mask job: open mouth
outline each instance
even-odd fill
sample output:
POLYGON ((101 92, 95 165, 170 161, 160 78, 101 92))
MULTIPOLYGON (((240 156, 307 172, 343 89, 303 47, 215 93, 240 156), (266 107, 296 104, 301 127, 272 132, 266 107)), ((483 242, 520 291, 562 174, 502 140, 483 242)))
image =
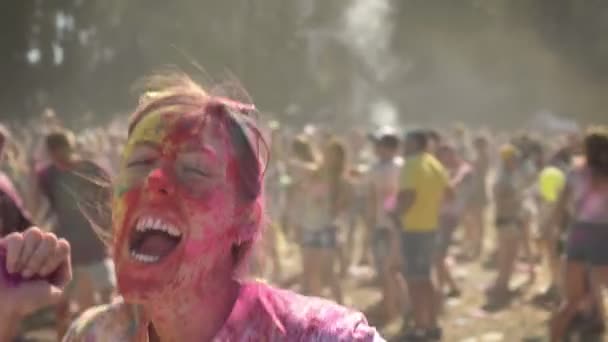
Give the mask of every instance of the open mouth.
POLYGON ((131 258, 142 263, 157 263, 170 254, 177 248, 182 238, 182 234, 178 228, 173 224, 162 219, 149 216, 139 217, 129 239, 129 250, 131 258))

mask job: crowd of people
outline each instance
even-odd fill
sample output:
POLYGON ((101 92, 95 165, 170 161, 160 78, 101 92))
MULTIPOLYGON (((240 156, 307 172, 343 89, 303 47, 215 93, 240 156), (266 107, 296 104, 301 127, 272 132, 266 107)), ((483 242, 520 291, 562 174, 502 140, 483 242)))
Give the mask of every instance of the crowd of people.
POLYGON ((27 129, 5 125, 0 132, 0 259, 0 300, 14 304, 0 307, 0 342, 19 336, 19 322, 30 313, 53 304, 57 337, 66 341, 110 340, 115 341, 283 341, 384 340, 360 312, 345 308, 344 278, 353 277, 352 268, 364 265, 373 270, 385 320, 403 317, 402 341, 436 341, 442 339, 441 316, 445 299, 460 296, 464 289, 452 272, 457 263, 484 262, 496 275, 484 294, 491 305, 499 306, 517 293, 511 282, 519 259, 527 261, 529 281, 534 282, 539 265, 545 266, 549 285, 536 298, 557 308, 547 328, 552 341, 561 341, 575 333, 604 333, 604 312, 601 289, 608 280, 608 254, 602 246, 608 239, 608 128, 603 126, 542 138, 533 132, 500 133, 462 126, 401 130, 397 127, 371 127, 366 131, 340 132, 310 125, 300 129, 273 120, 262 125, 254 106, 209 94, 182 74, 151 85, 128 121, 118 118, 111 125, 72 132, 49 110, 27 129), (285 285, 286 255, 299 261, 297 287, 308 298, 266 284, 285 285))

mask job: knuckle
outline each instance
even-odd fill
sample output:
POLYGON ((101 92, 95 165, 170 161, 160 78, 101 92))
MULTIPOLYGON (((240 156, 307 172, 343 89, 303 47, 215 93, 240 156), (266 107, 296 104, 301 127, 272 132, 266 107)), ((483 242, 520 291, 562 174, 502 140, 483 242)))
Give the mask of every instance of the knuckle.
POLYGON ((43 237, 41 242, 46 246, 52 247, 56 245, 57 244, 57 240, 53 235, 45 234, 43 237))
POLYGON ((23 233, 26 234, 42 234, 42 230, 39 228, 35 226, 32 226, 23 233))

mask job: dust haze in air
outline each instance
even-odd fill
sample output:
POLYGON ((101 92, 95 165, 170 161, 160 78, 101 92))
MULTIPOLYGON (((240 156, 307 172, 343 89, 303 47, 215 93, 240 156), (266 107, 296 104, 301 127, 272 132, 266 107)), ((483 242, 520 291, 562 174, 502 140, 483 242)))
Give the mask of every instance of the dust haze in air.
POLYGON ((0 103, 7 119, 17 121, 38 116, 46 108, 53 108, 66 123, 81 127, 125 114, 137 100, 130 90, 135 81, 170 64, 203 80, 224 81, 223 74, 238 82, 261 110, 286 123, 304 125, 309 122, 321 122, 335 128, 359 124, 451 124, 459 120, 474 125, 518 127, 538 112, 585 122, 605 122, 606 93, 608 81, 608 51, 603 37, 608 27, 608 2, 553 0, 526 1, 522 0, 351 0, 337 1, 315 0, 250 0, 157 2, 69 0, 57 3, 29 0, 7 0, 4 6, 13 15, 4 22, 3 56, 0 67, 7 82, 0 85, 0 103))
POLYGON ((490 12, 507 10, 504 2, 488 1, 495 7, 479 8, 479 12, 488 11, 488 22, 475 25, 462 22, 462 15, 449 9, 436 9, 434 13, 429 12, 398 14, 396 3, 388 0, 352 0, 344 14, 342 39, 359 61, 359 74, 371 74, 373 77, 362 77, 353 81, 353 108, 363 109, 363 116, 367 116, 375 125, 396 124, 399 117, 402 124, 418 123, 449 124, 463 120, 482 126, 487 125, 522 127, 534 116, 551 115, 584 122, 590 118, 603 117, 605 84, 597 82, 580 70, 578 63, 562 55, 532 22, 490 12), (409 19, 413 22, 402 22, 409 19))

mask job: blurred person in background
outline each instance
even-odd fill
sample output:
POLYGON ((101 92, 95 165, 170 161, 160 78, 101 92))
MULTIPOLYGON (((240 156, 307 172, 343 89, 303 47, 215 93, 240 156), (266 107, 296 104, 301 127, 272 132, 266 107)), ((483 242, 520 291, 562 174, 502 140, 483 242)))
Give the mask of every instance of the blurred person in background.
MULTIPOLYGON (((22 199, 20 195, 7 175, 0 171, 0 238, 5 236, 13 232, 21 232, 32 225, 30 214, 24 207, 22 199)), ((5 146, 9 144, 10 135, 8 130, 2 125, 0 125, 0 164, 3 164, 5 146)))
POLYGON ((374 134, 374 144, 377 161, 372 166, 367 176, 368 191, 367 196, 367 228, 369 232, 375 265, 375 269, 380 283, 382 295, 382 304, 386 318, 391 319, 404 308, 404 295, 399 276, 400 254, 400 227, 395 225, 389 216, 390 212, 394 211, 399 190, 399 177, 404 160, 398 158, 399 146, 399 139, 394 131, 382 130, 374 134))
POLYGON ((506 297, 510 292, 509 284, 513 273, 524 229, 523 214, 523 203, 526 184, 524 177, 521 171, 520 154, 515 146, 507 144, 502 146, 500 150, 500 156, 501 160, 493 188, 495 207, 495 225, 497 232, 497 276, 493 284, 488 290, 488 294, 500 301, 506 297))
POLYGON ((470 138, 469 131, 465 125, 461 123, 459 123, 453 126, 452 133, 452 138, 453 136, 456 151, 463 159, 468 161, 472 160, 472 151, 470 138))
POLYGON ((487 181, 490 168, 490 159, 487 139, 483 134, 475 137, 473 144, 474 148, 474 156, 471 165, 473 168, 474 176, 472 179, 472 191, 463 221, 464 225, 464 229, 465 251, 467 251, 467 258, 476 259, 480 257, 483 251, 483 246, 485 235, 486 227, 485 215, 488 203, 488 196, 487 181))
POLYGON ((354 227, 352 223, 353 206, 358 205, 361 210, 358 214, 362 213, 364 209, 363 195, 356 192, 355 182, 353 180, 352 170, 349 165, 348 150, 344 141, 336 137, 332 137, 327 141, 323 154, 323 159, 320 175, 327 191, 326 195, 329 202, 325 204, 329 216, 325 226, 334 231, 335 238, 329 238, 329 240, 335 239, 335 250, 332 254, 333 264, 338 263, 338 272, 335 271, 335 266, 328 265, 324 267, 326 269, 324 282, 330 286, 332 295, 338 303, 343 303, 344 299, 341 281, 346 274, 350 263, 350 256, 353 246, 346 245, 346 241, 353 241, 347 237, 352 234, 354 227))
POLYGON ((443 141, 442 137, 438 131, 434 129, 427 129, 426 132, 428 139, 428 146, 427 151, 435 157, 437 153, 439 148, 443 141))
POLYGON ((402 249, 404 264, 403 274, 406 280, 414 316, 414 324, 413 329, 407 331, 405 337, 406 341, 433 340, 441 339, 442 333, 437 321, 437 292, 432 280, 431 273, 434 255, 436 248, 440 209, 444 199, 452 196, 448 174, 439 161, 428 152, 428 133, 422 129, 407 133, 404 144, 405 163, 400 176, 399 193, 393 219, 402 228, 402 249))
POLYGON ((345 228, 344 233, 344 246, 348 246, 348 248, 343 248, 341 259, 341 274, 346 275, 347 271, 352 270, 351 266, 355 267, 362 264, 373 265, 373 259, 372 250, 369 238, 369 230, 366 224, 367 186, 366 180, 369 169, 367 162, 362 162, 358 164, 352 164, 347 171, 346 177, 350 186, 349 204, 344 219, 345 228), (362 237, 361 241, 360 248, 355 247, 358 229, 364 226, 361 233, 362 237), (359 250, 359 255, 356 254, 357 250, 359 250))
POLYGON ((437 275, 437 287, 441 297, 447 288, 446 296, 450 297, 456 297, 460 296, 461 292, 453 277, 449 266, 447 262, 448 250, 452 242, 452 238, 463 217, 470 197, 473 189, 473 170, 472 166, 461 158, 457 153, 454 147, 448 144, 443 144, 439 146, 437 155, 439 160, 447 170, 449 177, 449 184, 454 192, 454 196, 444 200, 441 208, 438 235, 438 245, 436 255, 435 267, 437 275))
POLYGON ((48 201, 50 211, 47 215, 53 215, 56 219, 55 233, 69 242, 72 247, 72 264, 74 268, 74 278, 66 290, 65 297, 57 307, 57 332, 61 339, 71 318, 71 303, 76 304, 80 312, 98 303, 97 295, 102 303, 110 302, 115 283, 112 265, 105 247, 93 230, 89 219, 95 219, 108 221, 109 217, 105 217, 102 206, 109 198, 109 193, 104 185, 109 179, 107 173, 93 161, 82 159, 75 153, 70 132, 64 131, 56 131, 46 135, 46 147, 51 163, 37 172, 39 198, 48 201))
POLYGON ((520 164, 521 170, 525 184, 524 185, 525 189, 524 193, 522 219, 523 226, 522 247, 522 256, 527 262, 529 278, 529 282, 534 282, 536 277, 535 264, 540 257, 533 248, 534 242, 534 233, 539 231, 539 205, 540 205, 538 193, 538 177, 545 164, 545 148, 538 138, 533 136, 525 136, 525 144, 518 150, 521 152, 520 159, 520 164))
POLYGON ((310 213, 304 210, 309 203, 307 188, 306 188, 310 173, 314 172, 319 162, 319 155, 312 143, 305 134, 295 136, 290 147, 290 157, 287 161, 287 171, 289 175, 289 180, 287 188, 285 214, 286 218, 285 223, 283 228, 287 237, 301 245, 303 228, 301 225, 306 222, 307 215, 310 213))
POLYGON ((592 308, 600 331, 604 331, 604 312, 602 302, 601 289, 608 284, 608 208, 608 127, 602 126, 589 129, 583 141, 584 151, 584 161, 575 165, 573 170, 568 174, 565 188, 558 200, 552 217, 545 223, 550 227, 554 227, 565 213, 570 212, 571 226, 566 245, 566 264, 564 272, 564 300, 559 310, 555 315, 551 325, 551 341, 562 341, 571 322, 582 308, 592 308))
MULTIPOLYGON (((346 179, 347 162, 346 157, 346 150, 343 144, 333 138, 324 149, 322 158, 316 159, 312 164, 308 164, 303 176, 299 183, 299 192, 296 196, 296 201, 291 201, 290 205, 296 205, 297 227, 301 248, 303 287, 306 293, 312 295, 321 295, 325 286, 329 286, 335 300, 340 303, 344 300, 340 283, 339 273, 335 270, 337 262, 341 262, 341 247, 339 239, 343 229, 343 220, 350 194, 349 184, 346 179)), ((304 149, 312 151, 312 147, 304 149)))
POLYGON ((312 142, 309 134, 301 134, 294 138, 291 145, 291 157, 288 162, 288 167, 290 178, 290 182, 286 201, 287 223, 288 232, 291 233, 292 239, 300 246, 301 264, 302 272, 300 282, 303 293, 318 293, 322 292, 321 275, 322 262, 318 258, 314 259, 306 258, 305 255, 315 255, 318 248, 314 247, 325 240, 314 243, 312 235, 323 235, 317 231, 322 230, 325 220, 317 218, 323 214, 322 204, 313 198, 311 186, 314 175, 319 172, 319 168, 321 156, 312 142))
POLYGON ((541 296, 548 300, 557 300, 561 291, 560 258, 558 251, 558 245, 560 234, 564 231, 563 224, 563 220, 557 221, 555 226, 549 226, 545 224, 553 213, 558 199, 565 185, 567 168, 566 170, 559 166, 563 164, 562 156, 558 152, 549 161, 539 174, 537 182, 537 190, 539 210, 538 226, 536 239, 543 259, 547 266, 549 278, 547 287, 544 291, 541 296))

